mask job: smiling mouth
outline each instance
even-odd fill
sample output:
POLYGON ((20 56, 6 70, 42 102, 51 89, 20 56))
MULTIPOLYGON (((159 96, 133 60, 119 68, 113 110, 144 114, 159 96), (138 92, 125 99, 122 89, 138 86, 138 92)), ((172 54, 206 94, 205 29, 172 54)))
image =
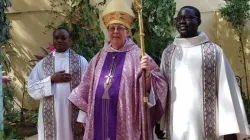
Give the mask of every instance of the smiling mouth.
POLYGON ((187 30, 187 27, 185 26, 183 26, 178 29, 182 30, 187 30))
POLYGON ((59 47, 64 46, 61 44, 57 44, 54 46, 59 47))

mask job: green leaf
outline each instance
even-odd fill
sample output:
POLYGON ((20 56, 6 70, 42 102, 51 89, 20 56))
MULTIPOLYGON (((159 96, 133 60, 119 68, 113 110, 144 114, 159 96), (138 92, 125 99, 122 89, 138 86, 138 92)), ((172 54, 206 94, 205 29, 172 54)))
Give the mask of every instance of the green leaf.
POLYGON ((220 14, 227 20, 238 33, 239 35, 242 31, 243 32, 245 26, 247 22, 250 18, 250 5, 248 4, 248 0, 225 0, 226 4, 225 6, 220 9, 219 10, 220 14))
MULTIPOLYGON (((144 0, 143 3, 143 16, 145 39, 145 44, 146 52, 158 63, 156 64, 160 64, 161 56, 163 51, 167 46, 168 44, 172 43, 173 39, 174 38, 170 35, 174 30, 175 26, 174 25, 174 19, 176 3, 172 0, 144 0)), ((132 26, 131 25, 132 34, 136 39, 137 34, 139 31, 138 23, 138 19, 136 18, 132 26)), ((140 41, 135 41, 138 42, 140 41)))

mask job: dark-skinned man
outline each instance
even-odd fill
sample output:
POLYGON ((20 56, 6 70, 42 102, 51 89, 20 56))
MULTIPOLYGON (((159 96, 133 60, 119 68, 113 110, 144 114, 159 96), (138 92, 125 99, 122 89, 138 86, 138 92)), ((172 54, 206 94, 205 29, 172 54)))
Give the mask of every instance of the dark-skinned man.
POLYGON ((84 57, 80 56, 73 51, 69 48, 71 42, 70 33, 67 28, 59 27, 53 33, 53 45, 56 49, 36 64, 28 78, 28 91, 32 98, 40 101, 39 113, 38 120, 38 140, 82 140, 83 136, 83 129, 82 124, 76 121, 83 120, 82 116, 78 109, 68 100, 69 95, 72 89, 76 87, 80 83, 83 71, 87 68, 88 63, 84 57))
POLYGON ((162 56, 161 67, 162 72, 168 81, 170 93, 168 97, 166 112, 161 121, 161 129, 166 130, 166 136, 168 140, 219 140, 223 139, 228 140, 234 140, 241 139, 245 136, 250 134, 240 90, 237 84, 235 77, 228 61, 221 48, 209 40, 204 32, 198 32, 198 28, 201 23, 200 11, 196 8, 191 6, 186 6, 181 8, 176 19, 176 28, 179 33, 172 44, 165 49, 162 56))

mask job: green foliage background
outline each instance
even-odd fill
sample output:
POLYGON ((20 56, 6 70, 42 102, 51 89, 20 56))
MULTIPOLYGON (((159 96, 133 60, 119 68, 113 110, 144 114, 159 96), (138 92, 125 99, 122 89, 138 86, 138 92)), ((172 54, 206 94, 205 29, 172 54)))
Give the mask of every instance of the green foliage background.
MULTIPOLYGON (((71 0, 71 4, 69 9, 63 11, 64 15, 66 13, 65 21, 60 25, 55 25, 52 21, 48 27, 52 27, 52 29, 55 29, 56 27, 63 26, 68 28, 71 32, 71 36, 73 43, 71 47, 77 53, 83 56, 88 60, 89 60, 103 47, 104 41, 104 35, 102 31, 101 32, 99 17, 99 11, 96 6, 91 5, 89 0, 71 0)), ((64 3, 69 3, 70 0, 63 0, 65 1, 57 0, 51 0, 52 5, 62 6, 66 4, 64 3)), ((100 5, 105 4, 105 1, 101 3, 99 3, 100 5)), ((57 8, 53 7, 52 11, 57 8)), ((56 13, 59 14, 60 16, 60 13, 56 13)))
POLYGON ((231 23, 233 28, 239 33, 241 33, 244 29, 245 26, 247 22, 250 18, 250 14, 249 13, 250 9, 250 5, 248 3, 249 0, 224 0, 226 3, 226 5, 220 9, 219 10, 220 14, 230 23, 231 23))
MULTIPOLYGON (((73 0, 71 8, 69 11, 66 10, 67 15, 63 24, 58 26, 66 26, 71 30, 73 42, 72 47, 77 53, 85 57, 89 60, 103 47, 104 43, 104 35, 100 27, 99 12, 97 8, 98 5, 102 5, 106 3, 105 0, 101 2, 95 6, 90 5, 90 0, 73 0)), ((145 42, 146 52, 160 65, 161 55, 163 51, 173 40, 172 34, 174 30, 174 19, 176 4, 173 0, 143 0, 143 15, 145 35, 145 42)), ((138 35, 139 29, 138 24, 138 20, 137 15, 131 28, 133 39, 139 46, 138 35)), ((60 3, 59 0, 52 0, 54 4, 52 5, 62 5, 66 3, 60 3)), ((47 27, 51 27, 52 24, 47 27)))
MULTIPOLYGON (((10 70, 10 62, 7 56, 7 53, 3 50, 3 46, 8 46, 8 41, 10 37, 10 32, 9 34, 10 27, 10 23, 5 12, 7 9, 7 8, 11 6, 11 4, 9 0, 1 0, 0 3, 0 65, 4 66, 3 67, 3 70, 9 72, 10 70)), ((0 139, 4 138, 5 139, 6 139, 6 135, 4 135, 4 131, 0 131, 0 139)), ((4 105, 4 109, 6 106, 6 99, 4 95, 3 96, 4 105)), ((3 93, 4 94, 6 90, 5 86, 4 88, 3 86, 3 93)), ((0 71, 1 73, 3 72, 1 71, 0 71)), ((5 114, 4 117, 6 117, 5 114)), ((0 88, 2 88, 1 86, 0 88)))
POLYGON ((6 8, 11 6, 11 4, 9 0, 1 0, 0 3, 0 30, 1 28, 0 33, 0 43, 5 43, 10 37, 9 28, 10 30, 9 25, 10 23, 7 17, 5 11, 8 9, 6 8))
MULTIPOLYGON (((143 0, 143 19, 144 25, 145 41, 145 45, 146 53, 150 55, 156 62, 159 66, 161 60, 161 56, 163 51, 173 40, 172 34, 175 28, 174 23, 174 18, 176 7, 176 3, 172 0, 143 0)), ((139 45, 139 41, 137 41, 139 29, 138 24, 138 18, 136 18, 135 21, 132 26, 132 34, 134 37, 135 42, 139 45)))
POLYGON ((11 6, 11 4, 9 0, 0 0, 0 63, 3 67, 3 70, 8 71, 10 70, 10 64, 9 60, 5 51, 3 51, 2 47, 4 46, 8 47, 8 41, 10 37, 10 32, 9 34, 10 26, 10 22, 5 12, 7 9, 7 8, 11 6))
POLYGON ((71 29, 72 30, 71 35, 73 41, 72 48, 74 50, 79 54, 83 56, 88 60, 90 60, 102 47, 104 43, 104 35, 102 31, 101 32, 99 17, 99 11, 96 7, 91 5, 89 1, 90 0, 78 0, 78 5, 73 6, 71 11, 68 16, 69 16, 69 21, 71 22, 66 23, 71 29))

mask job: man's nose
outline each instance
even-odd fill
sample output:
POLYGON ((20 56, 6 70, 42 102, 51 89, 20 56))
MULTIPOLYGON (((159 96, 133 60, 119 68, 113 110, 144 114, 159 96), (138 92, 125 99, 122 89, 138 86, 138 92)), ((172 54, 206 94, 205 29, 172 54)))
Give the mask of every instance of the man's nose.
POLYGON ((180 23, 185 23, 186 21, 183 17, 180 19, 180 23))
POLYGON ((58 39, 58 40, 55 41, 57 42, 62 42, 62 39, 58 39))

